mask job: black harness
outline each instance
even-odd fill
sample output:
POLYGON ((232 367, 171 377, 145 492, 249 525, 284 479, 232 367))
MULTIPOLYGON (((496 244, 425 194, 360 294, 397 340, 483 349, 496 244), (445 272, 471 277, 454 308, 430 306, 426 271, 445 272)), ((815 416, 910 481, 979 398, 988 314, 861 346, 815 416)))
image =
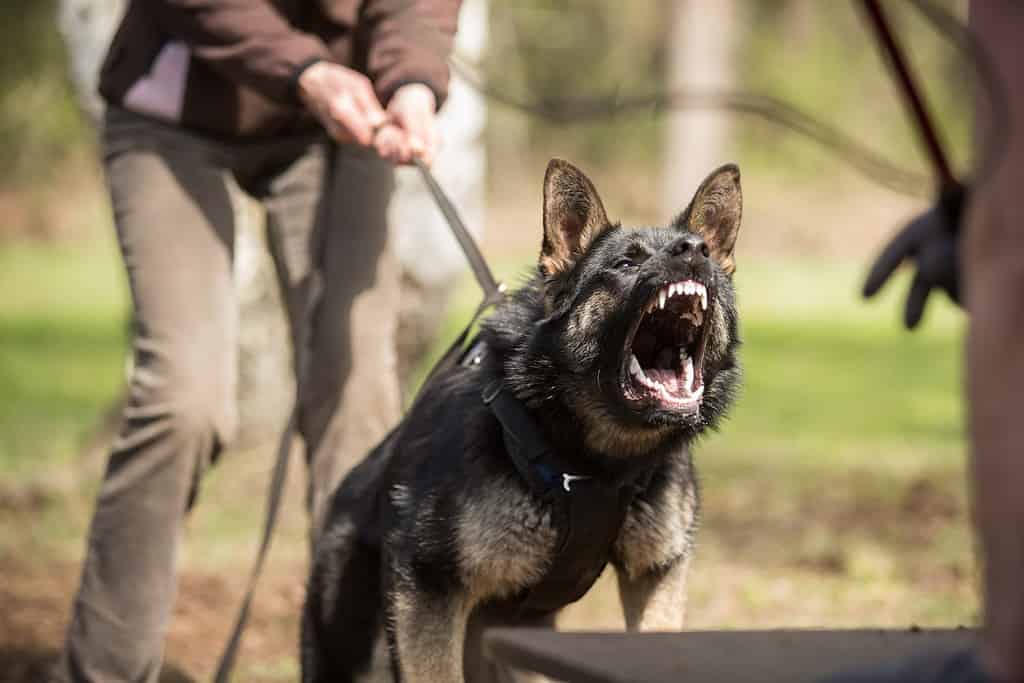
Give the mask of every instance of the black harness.
MULTIPOLYGON (((485 383, 480 397, 501 424, 505 449, 516 470, 535 495, 552 506, 552 523, 558 534, 554 556, 541 581, 513 599, 516 608, 523 613, 550 613, 580 599, 592 586, 610 560, 629 507, 637 494, 649 485, 653 470, 649 465, 612 477, 597 471, 581 472, 552 449, 523 404, 505 387, 501 376, 491 376, 485 383)), ((481 368, 489 348, 481 341, 475 341, 460 360, 460 365, 469 368, 481 368)))

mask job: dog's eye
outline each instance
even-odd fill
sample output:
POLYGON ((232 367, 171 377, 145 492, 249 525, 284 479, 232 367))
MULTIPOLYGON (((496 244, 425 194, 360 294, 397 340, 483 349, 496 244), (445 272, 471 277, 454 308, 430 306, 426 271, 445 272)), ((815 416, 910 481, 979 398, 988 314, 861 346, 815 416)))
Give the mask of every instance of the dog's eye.
POLYGON ((638 264, 634 260, 630 258, 621 258, 615 263, 614 268, 618 270, 631 270, 637 268, 638 264))

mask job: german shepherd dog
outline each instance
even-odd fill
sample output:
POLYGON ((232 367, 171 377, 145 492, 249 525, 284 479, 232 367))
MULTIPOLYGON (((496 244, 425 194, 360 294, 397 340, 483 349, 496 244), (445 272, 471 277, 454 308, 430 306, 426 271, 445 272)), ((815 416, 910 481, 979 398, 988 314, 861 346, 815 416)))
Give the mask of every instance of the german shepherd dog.
POLYGON ((558 159, 550 161, 544 180, 543 239, 537 272, 483 322, 478 339, 487 352, 431 379, 402 422, 338 486, 316 545, 302 624, 302 676, 306 683, 353 680, 369 670, 380 633, 386 635, 393 677, 408 683, 445 683, 494 679, 478 652, 482 625, 551 625, 558 608, 580 597, 609 562, 616 570, 626 624, 630 630, 678 630, 683 626, 687 577, 699 512, 698 488, 689 446, 703 431, 716 426, 732 402, 740 380, 738 323, 731 275, 742 206, 739 169, 723 165, 703 181, 689 206, 667 227, 634 229, 609 221, 595 187, 579 169, 558 159), (545 456, 528 466, 555 473, 549 496, 528 480, 513 453, 518 438, 487 401, 487 387, 496 379, 546 445, 545 456), (604 515, 607 501, 623 500, 621 514, 604 515), (562 514, 573 499, 585 513, 562 514), (546 596, 539 604, 527 604, 538 590, 546 596), (590 538, 589 520, 604 530, 590 538), (627 490, 617 498, 596 492, 627 490))

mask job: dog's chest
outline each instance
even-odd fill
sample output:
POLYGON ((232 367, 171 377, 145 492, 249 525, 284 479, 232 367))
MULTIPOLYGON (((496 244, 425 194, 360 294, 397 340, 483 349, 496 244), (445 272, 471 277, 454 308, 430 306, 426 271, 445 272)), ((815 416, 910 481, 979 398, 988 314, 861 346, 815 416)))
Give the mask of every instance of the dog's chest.
POLYGON ((462 579, 474 602, 508 598, 541 580, 558 543, 559 534, 553 508, 541 504, 515 481, 508 478, 499 478, 489 482, 463 498, 456 523, 457 562, 462 579))
POLYGON ((690 476, 675 478, 655 495, 634 498, 625 517, 619 537, 615 545, 615 563, 631 577, 636 577, 656 568, 666 566, 691 551, 698 520, 699 503, 698 488, 690 476))
POLYGON ((654 500, 628 498, 618 510, 619 498, 583 485, 574 488, 572 496, 542 503, 512 480, 499 478, 464 498, 456 525, 459 571, 474 603, 514 599, 521 608, 548 612, 578 599, 587 591, 610 560, 630 572, 641 572, 659 566, 687 552, 696 511, 695 491, 662 490, 654 500))

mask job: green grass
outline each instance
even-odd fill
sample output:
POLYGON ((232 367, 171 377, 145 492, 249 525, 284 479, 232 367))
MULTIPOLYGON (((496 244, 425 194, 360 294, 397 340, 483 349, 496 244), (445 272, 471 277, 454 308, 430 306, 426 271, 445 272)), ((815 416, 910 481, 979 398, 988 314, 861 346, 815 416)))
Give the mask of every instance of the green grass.
MULTIPOLYGON (((909 334, 898 325, 906 277, 889 286, 880 301, 865 303, 857 297, 860 267, 846 264, 777 262, 747 266, 736 275, 742 319, 744 387, 733 414, 719 433, 708 437, 702 449, 715 453, 771 453, 775 462, 788 468, 869 467, 885 472, 915 471, 927 463, 947 465, 958 462, 964 446, 958 370, 963 318, 942 297, 935 297, 921 330, 909 334)), ((5 478, 39 471, 40 466, 65 464, 122 384, 126 334, 126 292, 115 245, 107 239, 89 247, 5 246, 0 252, 0 356, 0 472, 5 478)), ((479 294, 468 277, 460 286, 438 347, 442 348, 468 317, 479 294)), ((526 260, 505 259, 496 270, 514 285, 526 260)))
MULTIPOLYGON (((773 262, 742 267, 736 278, 742 316, 744 387, 734 412, 719 434, 709 436, 704 447, 712 452, 772 453, 789 467, 866 466, 892 471, 928 463, 956 463, 962 451, 963 435, 959 369, 963 317, 941 296, 934 297, 921 330, 909 334, 898 325, 906 277, 889 286, 880 301, 864 302, 856 295, 862 272, 856 264, 773 262)), ((124 278, 112 238, 85 246, 10 245, 0 248, 0 368, 0 474, 6 477, 39 471, 40 466, 66 463, 105 407, 114 399, 123 379, 127 311, 124 278)), ((458 289, 438 348, 442 348, 466 320, 480 294, 468 276, 458 289)), ((515 286, 529 259, 507 258, 497 264, 498 274, 515 286)))
POLYGON ((959 369, 962 316, 941 296, 935 297, 922 328, 910 334, 899 325, 899 313, 907 283, 905 277, 890 285, 880 301, 867 303, 858 299, 859 271, 852 267, 820 266, 812 268, 793 266, 758 266, 738 275, 739 300, 742 313, 744 389, 731 420, 714 442, 725 448, 788 448, 820 458, 840 458, 852 451, 926 449, 944 451, 961 446, 963 431, 959 391, 959 369))
POLYGON ((0 248, 0 337, 0 476, 5 478, 40 473, 48 466, 63 464, 76 453, 88 431, 116 395, 124 377, 126 297, 122 271, 113 244, 106 240, 86 246, 7 245, 0 248))
MULTIPOLYGON (((934 301, 921 331, 907 334, 898 324, 906 277, 889 287, 881 301, 866 304, 857 298, 860 266, 806 262, 747 264, 736 277, 743 322, 745 387, 729 421, 699 444, 695 453, 705 494, 697 557, 689 589, 690 628, 793 626, 931 626, 975 623, 978 601, 968 521, 958 369, 963 320, 946 302, 934 301)), ((89 429, 116 394, 122 381, 126 333, 126 293, 114 245, 108 241, 90 248, 17 246, 0 247, 0 431, 0 494, 65 470, 89 429)), ((207 676, 242 590, 227 584, 254 554, 271 454, 261 451, 227 453, 204 483, 202 497, 188 524, 183 586, 167 652, 171 662, 186 663, 200 679, 207 676)), ((240 668, 247 680, 271 681, 294 678, 294 653, 307 547, 303 468, 296 466, 240 668)), ((91 505, 87 491, 1 511, 0 557, 24 558, 26 591, 34 590, 35 563, 60 568, 62 591, 72 591, 91 505)), ((592 594, 569 610, 561 624, 572 629, 621 626, 614 581, 605 576, 592 594)), ((439 348, 463 325, 480 294, 468 276, 457 290, 439 348)), ((512 284, 528 259, 506 259, 496 270, 512 284)), ((59 620, 68 601, 51 596, 50 618, 59 620)))

